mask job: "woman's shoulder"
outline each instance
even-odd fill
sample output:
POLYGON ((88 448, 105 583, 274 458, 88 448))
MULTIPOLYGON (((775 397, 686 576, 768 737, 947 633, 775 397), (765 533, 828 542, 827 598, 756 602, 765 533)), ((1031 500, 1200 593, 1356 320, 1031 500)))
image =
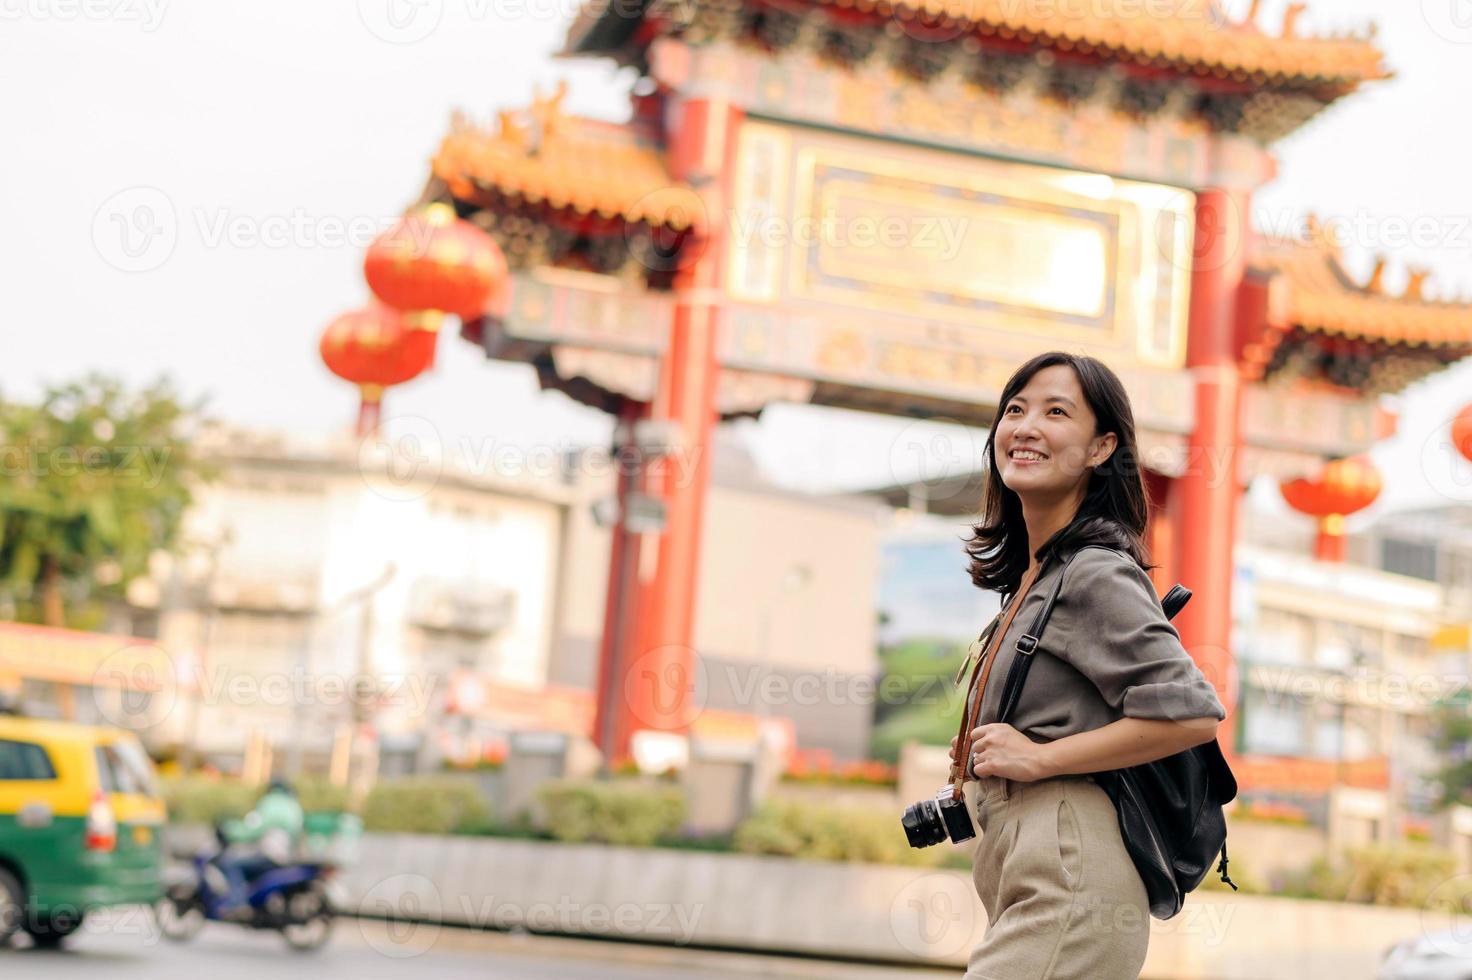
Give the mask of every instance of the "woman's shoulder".
POLYGON ((1099 545, 1081 547, 1068 559, 1062 591, 1078 600, 1071 604, 1078 606, 1105 601, 1120 601, 1130 599, 1154 598, 1154 588, 1149 575, 1130 554, 1120 549, 1099 545))

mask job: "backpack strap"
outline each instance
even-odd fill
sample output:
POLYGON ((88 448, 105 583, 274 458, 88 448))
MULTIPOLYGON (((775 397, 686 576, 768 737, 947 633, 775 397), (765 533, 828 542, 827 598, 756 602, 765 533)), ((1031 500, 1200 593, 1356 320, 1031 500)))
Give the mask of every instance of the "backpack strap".
POLYGON ((1017 702, 1034 656, 1060 594, 1068 567, 1078 554, 1091 549, 1118 551, 1103 545, 1087 545, 1072 553, 1065 562, 1047 598, 1032 623, 1027 633, 1020 637, 1016 644, 1017 655, 1014 659, 1004 686, 998 721, 1007 724, 1017 702))

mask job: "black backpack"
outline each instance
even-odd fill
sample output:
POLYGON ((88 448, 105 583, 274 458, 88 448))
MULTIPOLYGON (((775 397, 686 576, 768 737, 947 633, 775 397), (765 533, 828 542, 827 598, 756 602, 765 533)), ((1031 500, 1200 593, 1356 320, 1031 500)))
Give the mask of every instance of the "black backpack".
MULTIPOLYGON (((1114 802, 1122 837, 1145 886, 1152 916, 1166 921, 1180 912, 1185 896, 1204 880, 1219 852, 1217 870, 1223 882, 1238 890, 1227 873, 1226 824, 1222 807, 1236 797, 1237 784, 1215 737, 1209 742, 1147 764, 1091 774, 1114 802)), ((999 722, 1008 723, 1050 615, 1061 590, 1070 556, 1028 632, 1018 639, 1017 649, 1002 691, 999 722)), ((1176 584, 1161 602, 1167 619, 1173 618, 1192 596, 1189 591, 1176 584)))

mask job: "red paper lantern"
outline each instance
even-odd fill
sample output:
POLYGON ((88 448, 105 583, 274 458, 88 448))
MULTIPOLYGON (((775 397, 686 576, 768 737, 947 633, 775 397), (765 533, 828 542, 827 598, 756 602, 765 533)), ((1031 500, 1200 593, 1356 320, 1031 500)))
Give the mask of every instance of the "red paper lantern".
POLYGON ((1315 479, 1297 479, 1281 484, 1280 490, 1287 503, 1297 511, 1319 519, 1319 531, 1315 551, 1316 557, 1328 561, 1343 561, 1345 553, 1344 518, 1369 506, 1377 499, 1383 487, 1383 481, 1377 467, 1368 456, 1357 456, 1329 462, 1315 479))
POLYGON ((1472 403, 1468 403, 1461 411, 1452 422, 1452 438, 1453 444, 1461 455, 1468 461, 1472 461, 1472 403))
POLYGON ((506 260, 493 238, 473 224, 457 218, 449 204, 432 204, 418 212, 406 216, 369 246, 364 263, 364 276, 375 295, 384 303, 401 310, 442 310, 466 320, 480 317, 508 274, 506 260))
POLYGON ((411 380, 421 374, 433 361, 438 325, 443 316, 436 311, 405 313, 375 302, 367 306, 341 315, 326 328, 319 343, 319 351, 323 361, 334 374, 359 386, 362 399, 358 423, 359 434, 365 434, 377 425, 382 396, 385 388, 411 380))

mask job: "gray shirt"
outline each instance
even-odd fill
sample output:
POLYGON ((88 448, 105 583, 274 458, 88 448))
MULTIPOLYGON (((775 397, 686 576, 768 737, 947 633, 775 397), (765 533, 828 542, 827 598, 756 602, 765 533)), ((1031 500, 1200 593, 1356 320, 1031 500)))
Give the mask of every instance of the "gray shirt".
MULTIPOLYGON (((1178 634, 1164 614, 1151 579, 1129 556, 1117 551, 1093 548, 1081 551, 1067 567, 1067 575, 1009 723, 1035 742, 1047 742, 1104 726, 1125 717, 1178 721, 1209 716, 1224 721, 1226 713, 1213 687, 1183 647, 1178 634)), ((1002 692, 1011 664, 1018 655, 1016 641, 1028 632, 1064 566, 1057 560, 1035 582, 1001 644, 984 693, 978 725, 997 722, 1002 692)))

